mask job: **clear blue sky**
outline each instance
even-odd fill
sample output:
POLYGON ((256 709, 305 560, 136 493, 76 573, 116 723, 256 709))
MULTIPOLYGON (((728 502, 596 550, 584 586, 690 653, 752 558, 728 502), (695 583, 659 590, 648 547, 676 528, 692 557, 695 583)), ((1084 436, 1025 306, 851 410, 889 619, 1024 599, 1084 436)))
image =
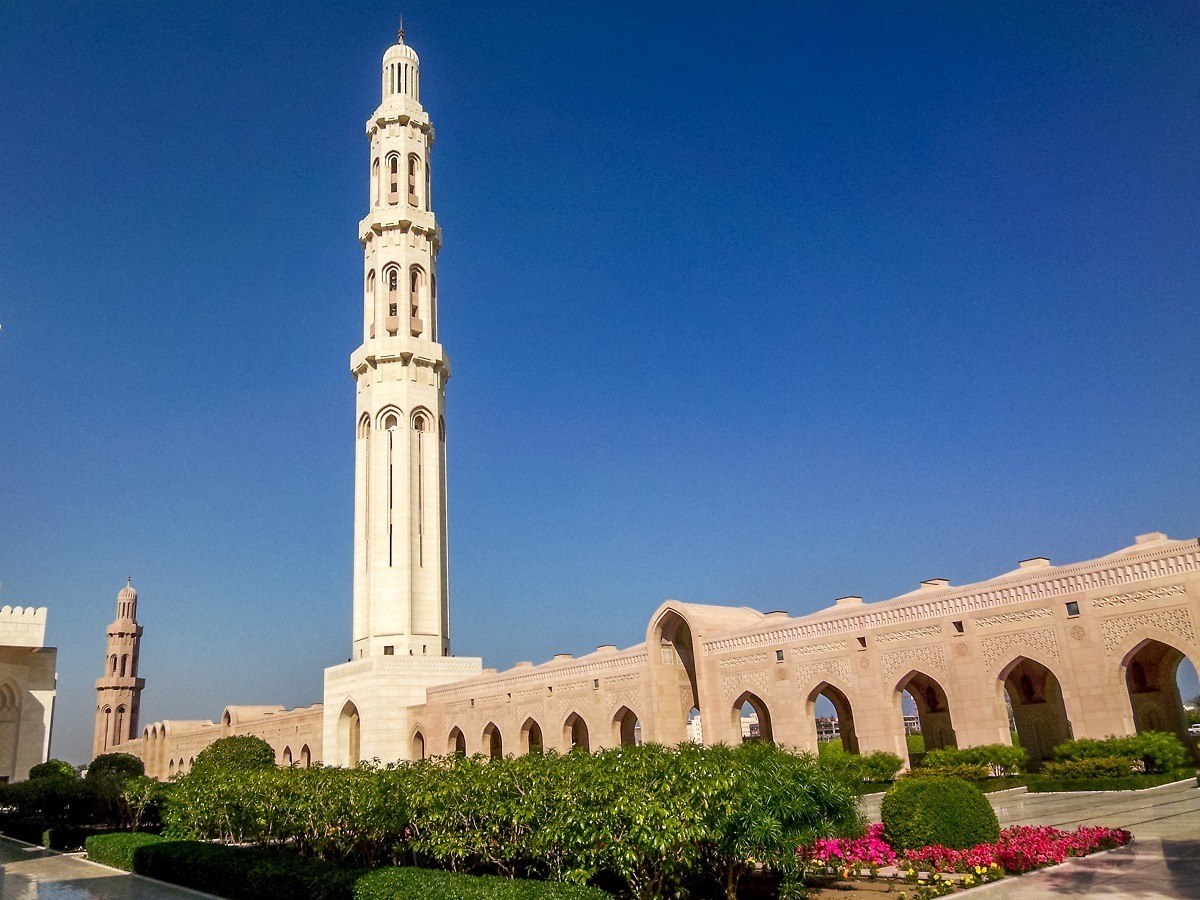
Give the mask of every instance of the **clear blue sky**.
MULTIPOLYGON (((413 2, 403 4, 409 40, 423 58, 423 98, 436 123, 434 203, 446 237, 439 270, 445 344, 456 368, 449 389, 453 648, 495 665, 641 640, 649 614, 666 597, 809 612, 846 593, 882 600, 939 575, 958 583, 995 575, 1036 554, 1071 562, 1123 547, 1144 530, 1200 535, 1200 353, 1200 12, 1195 3, 804 4, 413 2)), ((54 753, 85 761, 105 627, 127 573, 142 593, 144 718, 216 718, 224 704, 319 701, 322 667, 348 656, 354 399, 347 358, 360 337, 361 258, 355 223, 366 212, 368 153, 362 125, 378 101, 379 63, 402 9, 396 3, 203 5, 64 2, 0 6, 0 601, 47 604, 61 672, 54 753)))

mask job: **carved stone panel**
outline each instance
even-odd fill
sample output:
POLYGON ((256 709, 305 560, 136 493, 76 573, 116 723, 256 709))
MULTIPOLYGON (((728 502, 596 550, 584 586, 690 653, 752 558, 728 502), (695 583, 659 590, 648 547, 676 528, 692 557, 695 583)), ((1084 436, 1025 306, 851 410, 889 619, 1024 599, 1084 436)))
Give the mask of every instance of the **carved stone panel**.
POLYGON ((1019 631, 985 638, 981 641, 985 665, 991 670, 997 663, 1006 664, 1014 657, 1028 653, 1059 660, 1060 653, 1056 635, 1053 627, 1033 630, 1019 631))
POLYGON ((945 656, 941 645, 931 644, 918 647, 901 649, 885 653, 882 657, 882 669, 885 679, 889 679, 904 671, 911 669, 929 670, 933 673, 944 676, 946 672, 945 656))
POLYGON ((1132 632, 1145 628, 1153 628, 1174 636, 1192 645, 1196 645, 1196 631, 1190 612, 1186 606, 1144 613, 1134 613, 1109 618, 1102 621, 1100 626, 1105 648, 1111 656, 1132 632))

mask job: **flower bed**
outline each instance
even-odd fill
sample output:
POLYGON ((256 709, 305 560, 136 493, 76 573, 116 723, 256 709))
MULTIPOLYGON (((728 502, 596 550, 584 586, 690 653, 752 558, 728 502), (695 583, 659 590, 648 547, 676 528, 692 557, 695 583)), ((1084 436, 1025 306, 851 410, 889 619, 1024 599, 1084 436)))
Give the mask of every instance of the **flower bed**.
POLYGON ((1044 826, 1014 826, 1003 829, 997 841, 959 850, 936 845, 898 852, 884 840, 882 823, 870 825, 862 838, 826 838, 798 851, 806 872, 813 876, 868 877, 873 879, 881 874, 921 886, 933 897, 956 889, 1061 863, 1067 859, 1123 846, 1132 839, 1128 831, 1097 826, 1081 826, 1071 833, 1044 826))

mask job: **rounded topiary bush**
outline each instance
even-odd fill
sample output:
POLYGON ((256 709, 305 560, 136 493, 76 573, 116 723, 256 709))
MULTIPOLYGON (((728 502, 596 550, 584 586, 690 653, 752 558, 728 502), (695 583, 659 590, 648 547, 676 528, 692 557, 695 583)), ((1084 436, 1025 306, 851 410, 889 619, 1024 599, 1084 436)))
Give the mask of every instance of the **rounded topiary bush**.
POLYGON ((255 736, 243 735, 222 737, 203 749, 196 759, 194 770, 222 769, 227 770, 251 770, 275 767, 275 752, 267 742, 255 736))
POLYGON ((913 849, 929 845, 939 845, 959 849, 997 840, 999 833, 998 819, 986 797, 979 788, 960 778, 924 777, 901 779, 888 790, 882 801, 881 812, 885 839, 896 849, 913 849))

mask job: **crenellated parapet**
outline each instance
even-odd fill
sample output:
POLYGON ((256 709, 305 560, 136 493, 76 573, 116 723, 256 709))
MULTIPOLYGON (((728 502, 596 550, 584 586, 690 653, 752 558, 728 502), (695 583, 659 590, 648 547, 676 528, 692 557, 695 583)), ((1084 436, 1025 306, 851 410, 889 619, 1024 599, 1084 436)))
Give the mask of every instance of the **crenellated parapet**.
POLYGON ((42 647, 44 643, 47 618, 47 607, 17 606, 6 605, 0 608, 0 645, 19 647, 42 647))

